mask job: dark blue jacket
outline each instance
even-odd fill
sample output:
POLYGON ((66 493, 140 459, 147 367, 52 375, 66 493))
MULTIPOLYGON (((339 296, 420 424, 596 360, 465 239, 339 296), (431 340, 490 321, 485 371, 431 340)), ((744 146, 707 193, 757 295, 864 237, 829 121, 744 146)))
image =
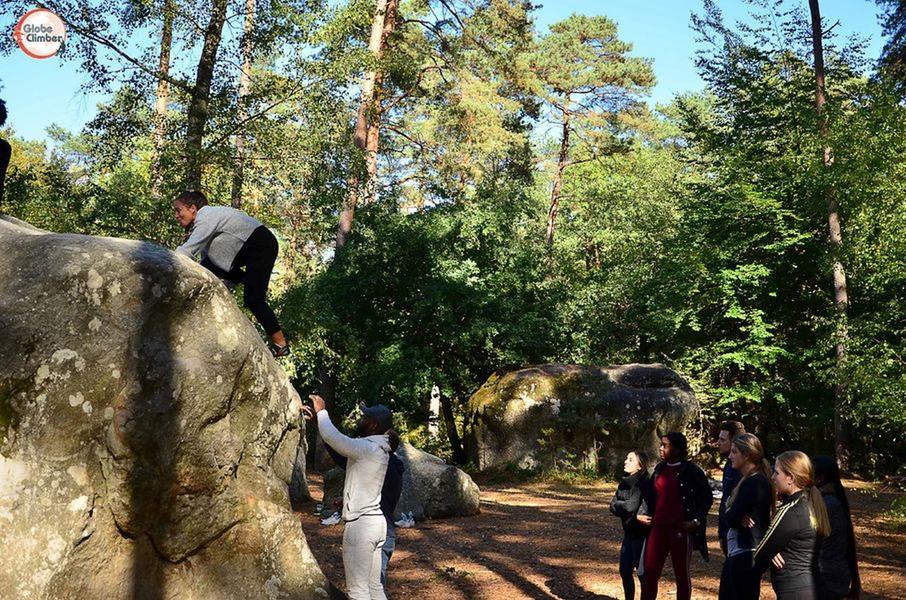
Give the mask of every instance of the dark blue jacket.
POLYGON ((726 501, 734 489, 741 479, 741 474, 731 466, 730 460, 727 460, 723 468, 722 487, 722 497, 719 505, 718 536, 720 541, 726 540, 727 534, 729 527, 725 519, 726 505, 726 501))

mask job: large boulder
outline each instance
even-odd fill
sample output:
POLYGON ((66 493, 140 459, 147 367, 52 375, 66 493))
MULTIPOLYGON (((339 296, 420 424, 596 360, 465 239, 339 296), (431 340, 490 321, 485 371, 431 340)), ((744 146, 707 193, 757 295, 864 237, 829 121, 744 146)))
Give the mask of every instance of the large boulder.
POLYGON ((302 497, 308 492, 297 462, 304 435, 300 398, 225 288, 214 276, 188 259, 151 243, 43 232, 10 218, 0 218, 0 548, 0 597, 21 599, 326 598, 332 591, 307 545, 298 519, 289 508, 289 485, 302 497))
MULTIPOLYGON (((418 449, 404 441, 396 451, 405 466, 400 500, 396 508, 394 519, 398 520, 402 514, 411 512, 416 519, 474 515, 480 512, 480 490, 468 474, 438 457, 418 449)), ((325 474, 324 485, 324 498, 322 515, 327 516, 341 509, 345 470, 335 467, 325 474)))
POLYGON ((699 416, 699 406, 688 383, 674 371, 660 364, 632 364, 610 367, 546 364, 493 375, 471 396, 467 408, 465 444, 470 458, 482 471, 512 468, 536 470, 554 467, 583 468, 613 472, 621 467, 626 452, 637 447, 655 454, 661 433, 687 430, 699 416))

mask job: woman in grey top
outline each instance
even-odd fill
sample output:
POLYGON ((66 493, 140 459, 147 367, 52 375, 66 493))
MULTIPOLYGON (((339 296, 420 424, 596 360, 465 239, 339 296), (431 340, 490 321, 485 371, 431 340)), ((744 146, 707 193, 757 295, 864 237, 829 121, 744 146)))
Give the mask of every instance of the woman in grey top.
POLYGON ((272 232, 257 220, 237 209, 225 206, 209 206, 203 193, 196 191, 185 191, 173 201, 176 218, 189 235, 177 251, 193 258, 200 257, 202 265, 230 284, 244 283, 244 304, 255 316, 273 342, 272 350, 275 356, 289 355, 289 348, 281 328, 274 313, 267 303, 267 290, 278 252, 278 243, 272 232))

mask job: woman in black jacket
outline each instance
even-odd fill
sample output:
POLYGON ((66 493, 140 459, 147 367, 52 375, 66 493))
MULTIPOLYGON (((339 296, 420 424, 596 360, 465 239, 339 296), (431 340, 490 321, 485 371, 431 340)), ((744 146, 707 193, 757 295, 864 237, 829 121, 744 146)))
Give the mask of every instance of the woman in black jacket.
POLYGON ((719 592, 719 600, 756 600, 760 597, 761 571, 753 568, 752 556, 754 550, 768 529, 775 500, 771 480, 771 466, 764 458, 763 446, 758 438, 752 433, 739 434, 733 441, 729 457, 733 469, 743 475, 726 500, 724 517, 727 528, 727 557, 722 570, 719 592))
POLYGON ((778 600, 814 600, 818 599, 814 569, 816 548, 820 540, 831 532, 826 508, 822 496, 815 484, 814 468, 810 460, 804 453, 797 451, 787 451, 777 456, 773 476, 773 483, 782 502, 775 514, 768 530, 756 549, 753 560, 760 569, 770 564, 772 585, 778 600))
POLYGON ((822 541, 818 564, 819 576, 818 580, 819 596, 822 600, 841 600, 845 598, 859 598, 861 591, 861 584, 857 560, 854 532, 848 500, 840 478, 840 473, 836 460, 828 456, 818 456, 813 459, 817 484, 824 500, 826 506, 831 529, 830 534, 822 541))
POLYGON ((624 462, 624 471, 626 475, 621 481, 610 504, 610 512, 621 519, 624 535, 620 551, 619 570, 626 600, 634 600, 635 590, 634 573, 637 569, 646 537, 648 532, 648 527, 637 520, 636 515, 650 482, 648 471, 648 455, 644 452, 635 450, 628 453, 624 462))

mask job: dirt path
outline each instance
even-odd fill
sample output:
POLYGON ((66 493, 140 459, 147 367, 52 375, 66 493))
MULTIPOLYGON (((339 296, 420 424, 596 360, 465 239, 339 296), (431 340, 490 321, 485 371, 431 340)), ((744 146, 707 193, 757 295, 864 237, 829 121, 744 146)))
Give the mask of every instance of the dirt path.
MULTIPOLYGON (((410 529, 398 529, 397 548, 391 563, 387 594, 392 599, 444 600, 486 598, 509 600, 525 599, 603 600, 623 598, 617 563, 621 532, 618 521, 606 509, 616 485, 602 482, 591 485, 570 485, 539 483, 482 486, 481 514, 474 517, 423 521, 410 529)), ((890 505, 893 495, 873 492, 868 485, 853 483, 862 489, 851 490, 865 599, 894 598, 906 599, 906 533, 891 533, 878 522, 878 515, 890 505)), ((341 550, 342 526, 321 526, 311 504, 300 515, 309 544, 328 577, 344 589, 341 550)), ((705 564, 697 554, 693 564, 694 599, 716 598, 722 559, 716 540, 716 516, 713 510, 709 522, 711 561, 705 564)), ((659 597, 668 599, 676 596, 669 561, 659 597)), ((312 474, 312 492, 315 498, 321 498, 320 478, 312 474)), ((765 581, 761 598, 771 600, 775 596, 765 581)))

